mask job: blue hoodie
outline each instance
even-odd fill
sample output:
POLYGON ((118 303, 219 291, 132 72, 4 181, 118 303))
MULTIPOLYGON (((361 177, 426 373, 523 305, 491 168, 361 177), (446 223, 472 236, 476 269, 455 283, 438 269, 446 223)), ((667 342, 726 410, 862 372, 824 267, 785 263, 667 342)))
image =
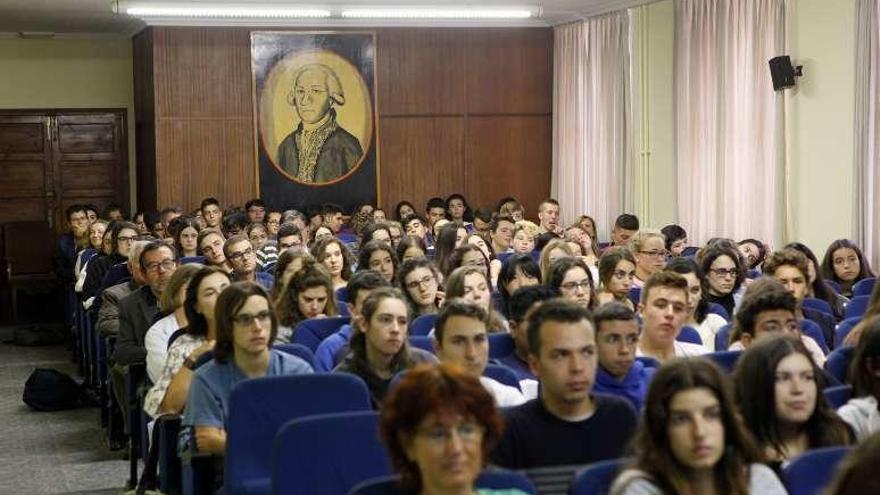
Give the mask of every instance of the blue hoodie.
POLYGON ((593 389, 594 392, 614 395, 629 400, 638 412, 642 409, 649 385, 656 368, 651 367, 647 367, 640 361, 636 359, 633 363, 628 373, 623 380, 618 380, 612 376, 600 366, 597 367, 597 371, 595 383, 593 389))

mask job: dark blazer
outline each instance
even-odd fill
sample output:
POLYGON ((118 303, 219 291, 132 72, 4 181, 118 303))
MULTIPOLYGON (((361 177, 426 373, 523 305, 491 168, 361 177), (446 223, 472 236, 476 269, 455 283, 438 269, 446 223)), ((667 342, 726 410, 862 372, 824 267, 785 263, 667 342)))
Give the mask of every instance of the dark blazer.
MULTIPOLYGON (((320 150, 315 167, 314 176, 310 182, 321 183, 327 182, 337 179, 350 171, 357 163, 363 155, 362 148, 359 141, 351 134, 340 126, 335 129, 327 138, 320 150)), ((283 140, 278 149, 279 165, 291 176, 296 177, 299 169, 299 157, 295 136, 302 131, 302 123, 297 129, 283 140)))
POLYGON ((146 333, 159 311, 157 299, 149 286, 143 286, 119 301, 119 330, 113 359, 117 364, 126 365, 145 362, 146 352, 144 341, 146 333))
POLYGON ((98 313, 98 317, 96 327, 101 336, 109 336, 118 334, 119 320, 119 301, 130 294, 138 288, 131 280, 120 284, 109 287, 102 292, 102 301, 98 313))

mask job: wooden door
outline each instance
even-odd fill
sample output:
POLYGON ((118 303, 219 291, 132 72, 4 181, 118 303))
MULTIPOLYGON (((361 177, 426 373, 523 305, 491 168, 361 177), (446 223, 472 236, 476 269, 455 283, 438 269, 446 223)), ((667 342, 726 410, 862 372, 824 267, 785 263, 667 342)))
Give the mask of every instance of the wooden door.
POLYGON ((46 115, 30 114, 4 115, 0 114, 0 224, 15 221, 24 221, 45 220, 51 225, 55 220, 53 148, 49 132, 50 126, 50 117, 46 115))

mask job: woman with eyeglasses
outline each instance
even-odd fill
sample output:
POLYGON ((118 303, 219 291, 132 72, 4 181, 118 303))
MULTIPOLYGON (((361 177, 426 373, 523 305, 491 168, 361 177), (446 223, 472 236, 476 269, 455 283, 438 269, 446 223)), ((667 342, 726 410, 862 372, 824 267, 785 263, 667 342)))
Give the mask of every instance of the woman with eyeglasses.
POLYGON ((403 290, 408 304, 414 317, 426 314, 436 314, 446 295, 440 289, 440 275, 435 266, 425 258, 416 258, 405 262, 401 265, 398 275, 399 285, 403 290))
POLYGON ((256 284, 248 282, 236 282, 223 290, 217 299, 215 309, 217 338, 213 351, 213 360, 199 368, 191 382, 182 425, 191 429, 196 452, 223 455, 226 447, 226 428, 229 411, 229 400, 233 387, 244 380, 266 376, 291 375, 313 373, 311 366, 298 357, 271 349, 278 326, 269 297, 265 290, 256 284))
POLYGON ((629 245, 635 259, 636 271, 632 285, 639 288, 643 287, 645 282, 650 276, 659 271, 665 266, 668 255, 666 248, 665 238, 660 231, 651 229, 644 229, 637 232, 631 239, 629 245))
POLYGON ((611 247, 604 252, 600 258, 598 268, 600 284, 597 294, 597 303, 600 305, 608 302, 615 301, 626 306, 631 310, 635 310, 635 306, 629 296, 636 270, 636 261, 629 249, 624 247, 611 247))
POLYGON ((580 258, 566 257, 557 260, 551 264, 549 270, 544 279, 544 285, 558 289, 562 297, 588 309, 594 308, 597 303, 592 276, 586 264, 580 258))
POLYGON ((380 434, 388 449, 393 467, 400 473, 401 493, 425 495, 458 493, 476 495, 526 495, 522 491, 515 489, 476 489, 474 485, 502 431, 503 419, 492 398, 479 381, 454 365, 445 364, 437 366, 421 366, 409 372, 389 395, 382 409, 380 420, 380 434))
POLYGON ((745 279, 746 272, 740 254, 733 248, 727 246, 723 243, 716 243, 703 249, 698 256, 698 261, 707 283, 707 291, 706 298, 709 303, 716 303, 723 307, 732 318, 740 297, 738 293, 745 279))
POLYGON ((383 402, 395 375, 422 363, 436 363, 436 358, 429 352, 410 347, 407 342, 410 313, 405 296, 399 289, 383 287, 372 290, 364 301, 361 311, 360 323, 350 341, 350 352, 333 371, 355 374, 363 379, 371 392, 374 406, 378 408, 383 402))
POLYGON ((91 260, 87 269, 81 295, 84 300, 94 297, 102 287, 104 276, 114 265, 127 262, 132 243, 138 239, 137 226, 131 222, 123 221, 110 224, 111 240, 111 250, 109 255, 91 260))

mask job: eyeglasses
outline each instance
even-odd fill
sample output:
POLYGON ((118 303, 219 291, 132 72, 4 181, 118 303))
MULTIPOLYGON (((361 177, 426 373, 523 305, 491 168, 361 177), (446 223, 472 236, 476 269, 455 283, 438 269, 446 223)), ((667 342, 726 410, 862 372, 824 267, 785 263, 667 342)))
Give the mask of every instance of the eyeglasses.
POLYGON ((417 433, 422 436, 432 443, 438 445, 445 445, 453 438, 453 434, 457 435, 461 442, 472 443, 481 440, 485 430, 478 424, 473 422, 464 422, 450 428, 439 426, 431 427, 417 433))
POLYGON ((253 321, 258 321, 262 324, 264 324, 271 321, 271 312, 267 311, 263 311, 254 315, 245 313, 236 315, 232 318, 233 322, 241 326, 250 326, 255 322, 253 321))
POLYGON ((639 253, 644 255, 646 256, 665 259, 669 256, 668 252, 664 250, 665 251, 639 251, 639 253))
POLYGON ((130 243, 136 240, 138 236, 120 236, 118 237, 117 238, 117 242, 120 243, 130 243))
POLYGON ((245 257, 245 256, 249 256, 254 254, 254 249, 249 247, 243 251, 238 252, 230 253, 229 258, 232 261, 237 261, 245 257))
POLYGON ((160 262, 154 262, 148 263, 143 266, 144 270, 148 272, 157 272, 161 269, 165 271, 169 271, 177 266, 177 262, 171 259, 167 259, 160 262))
POLYGON ((586 279, 579 282, 571 282, 565 283, 560 285, 560 289, 567 291, 573 291, 579 288, 586 290, 590 289, 592 285, 589 280, 590 279, 586 279))
POLYGON ((422 286, 429 286, 433 283, 437 283, 433 276, 428 275, 419 280, 413 281, 406 283, 406 288, 414 290, 419 288, 422 286))
POLYGON ((734 277, 738 276, 738 269, 734 268, 726 269, 720 268, 718 269, 710 269, 709 271, 715 275, 722 278, 727 276, 734 277))
POLYGON ((631 271, 629 272, 621 270, 616 270, 613 274, 614 277, 619 280, 627 279, 633 279, 635 276, 635 271, 631 271))

